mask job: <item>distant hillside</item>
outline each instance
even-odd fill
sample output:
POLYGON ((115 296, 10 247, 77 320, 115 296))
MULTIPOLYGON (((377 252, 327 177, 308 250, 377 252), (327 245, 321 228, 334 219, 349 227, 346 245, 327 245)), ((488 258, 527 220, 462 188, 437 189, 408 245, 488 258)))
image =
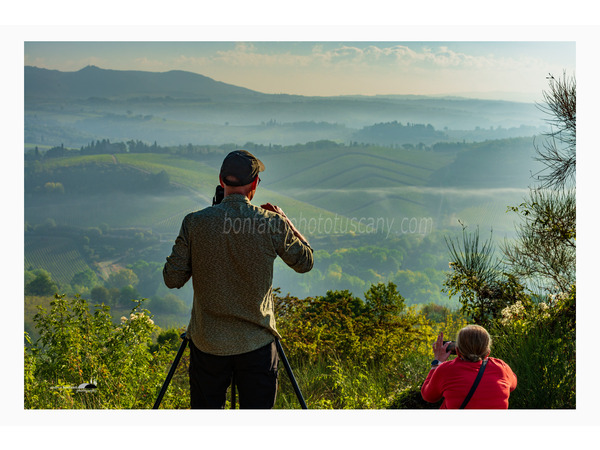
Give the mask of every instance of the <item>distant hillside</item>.
POLYGON ((209 98, 213 96, 254 96, 263 94, 243 88, 216 81, 205 76, 189 72, 175 70, 161 73, 138 71, 123 71, 102 69, 95 66, 88 66, 76 72, 63 72, 55 70, 49 70, 25 65, 25 95, 26 101, 46 99, 86 99, 95 97, 106 98, 129 98, 139 96, 184 98, 193 99, 209 98))
POLYGON ((220 82, 199 74, 181 71, 154 72, 108 70, 90 66, 75 72, 64 72, 28 66, 24 70, 25 126, 25 143, 31 147, 62 145, 79 148, 95 140, 127 141, 132 139, 164 145, 211 144, 234 143, 241 146, 247 143, 290 145, 324 139, 347 143, 353 141, 398 146, 408 143, 431 145, 446 138, 457 141, 474 137, 479 140, 524 136, 532 136, 544 124, 534 104, 458 98, 441 98, 417 96, 365 96, 309 97, 294 95, 266 94, 220 82), (414 125, 423 125, 427 134, 417 137, 414 125))
POLYGON ((526 187, 532 176, 542 169, 542 165, 534 159, 534 147, 532 138, 516 138, 512 139, 488 141, 471 145, 464 151, 460 152, 452 163, 437 170, 430 175, 430 186, 458 187, 482 189, 511 187, 512 186, 526 187))

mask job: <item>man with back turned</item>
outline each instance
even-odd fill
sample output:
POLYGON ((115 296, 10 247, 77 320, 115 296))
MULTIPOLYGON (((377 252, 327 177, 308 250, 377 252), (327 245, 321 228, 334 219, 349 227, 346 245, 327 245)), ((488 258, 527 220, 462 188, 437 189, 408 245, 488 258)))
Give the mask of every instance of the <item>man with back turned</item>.
POLYGON ((265 169, 262 162, 246 150, 237 150, 228 154, 223 161, 219 177, 220 184, 224 189, 224 197, 221 203, 189 214, 184 218, 179 234, 163 270, 164 283, 170 288, 180 288, 192 277, 194 295, 191 318, 187 331, 190 347, 190 391, 192 408, 224 408, 226 392, 233 375, 239 392, 240 408, 265 409, 272 408, 276 399, 278 356, 274 340, 279 338, 274 317, 272 288, 274 259, 278 256, 290 267, 300 273, 310 271, 313 265, 313 252, 307 241, 294 226, 281 209, 268 203, 260 207, 250 204, 260 181, 259 173, 265 169))

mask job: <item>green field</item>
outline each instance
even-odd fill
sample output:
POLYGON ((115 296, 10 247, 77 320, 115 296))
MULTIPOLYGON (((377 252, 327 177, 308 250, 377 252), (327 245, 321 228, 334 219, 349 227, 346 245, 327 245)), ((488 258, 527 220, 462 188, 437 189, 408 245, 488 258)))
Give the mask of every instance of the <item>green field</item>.
MULTIPOLYGON (((212 167, 205 163, 176 156, 166 155, 154 155, 126 154, 117 156, 119 163, 132 165, 142 170, 153 172, 164 170, 169 174, 173 183, 189 188, 191 196, 196 196, 204 200, 204 203, 199 202, 199 207, 210 206, 215 187, 218 183, 218 166, 212 167)), ((252 202, 256 204, 262 204, 268 202, 278 205, 291 217, 296 217, 333 219, 339 213, 328 204, 301 199, 301 193, 295 194, 292 189, 283 190, 281 184, 271 180, 284 170, 291 171, 298 167, 293 158, 286 162, 269 157, 266 162, 268 169, 261 176, 261 186, 252 202), (276 165, 283 163, 284 168, 276 165)), ((168 216, 161 219, 160 224, 174 216, 168 216)), ((304 182, 306 188, 306 182, 312 183, 315 175, 311 179, 304 182)), ((292 173, 291 178, 295 178, 298 173, 292 173)))
MULTIPOLYGON (((522 194, 513 192, 507 195, 469 189, 459 191, 436 186, 436 172, 455 162, 456 152, 430 152, 376 147, 365 149, 329 148, 325 150, 310 150, 270 153, 263 158, 268 162, 263 179, 265 188, 332 212, 341 217, 350 219, 373 218, 392 223, 392 232, 402 234, 408 230, 407 225, 410 221, 432 220, 435 229, 458 226, 457 218, 463 221, 509 234, 513 231, 512 218, 506 214, 507 206, 519 202, 522 194)), ((523 180, 522 187, 526 186, 527 180, 523 180)), ((499 176, 503 174, 500 165, 499 176)))
MULTIPOLYGON (((162 195, 138 193, 134 194, 122 193, 101 194, 90 196, 71 195, 68 199, 27 198, 25 202, 26 211, 25 216, 26 220, 32 223, 40 223, 49 218, 59 223, 81 227, 89 227, 104 223, 114 227, 133 227, 150 228, 160 233, 176 233, 185 214, 210 205, 218 179, 218 170, 202 162, 165 154, 120 154, 115 156, 109 155, 77 156, 52 159, 42 164, 45 169, 53 169, 57 167, 69 167, 75 170, 81 165, 97 163, 126 165, 145 172, 156 173, 165 170, 169 176, 172 184, 179 189, 162 195)), ((279 206, 292 218, 334 219, 340 212, 328 210, 326 206, 303 201, 287 192, 283 192, 269 181, 269 175, 265 172, 265 180, 254 200, 255 205, 270 202, 279 206)), ((277 173, 269 167, 269 174, 277 173)))
POLYGON ((60 284, 68 284, 76 273, 83 271, 89 267, 75 242, 70 239, 52 238, 51 240, 44 238, 33 238, 25 240, 25 269, 29 270, 44 269, 50 272, 54 280, 60 284))

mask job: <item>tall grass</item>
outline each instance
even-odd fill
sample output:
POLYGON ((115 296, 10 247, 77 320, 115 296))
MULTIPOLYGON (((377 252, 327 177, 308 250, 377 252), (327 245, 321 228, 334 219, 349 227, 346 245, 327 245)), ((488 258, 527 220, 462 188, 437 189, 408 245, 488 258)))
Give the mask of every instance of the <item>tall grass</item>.
POLYGON ((510 408, 521 409, 571 409, 576 407, 576 351, 575 328, 575 293, 574 290, 569 298, 552 307, 550 311, 542 314, 528 313, 534 316, 530 321, 517 320, 504 325, 500 324, 493 330, 494 336, 493 355, 505 361, 517 375, 518 381, 517 389, 512 393, 509 402, 510 408))
MULTIPOLYGON (((427 367, 427 358, 421 357, 419 362, 412 364, 408 362, 397 367, 382 365, 369 365, 359 361, 347 361, 337 358, 319 360, 315 363, 298 362, 292 366, 296 380, 309 409, 386 409, 390 407, 399 393, 421 380, 422 374, 418 368, 427 367)), ((281 367, 279 378, 279 391, 275 407, 283 409, 299 409, 300 405, 298 398, 292 387, 287 373, 281 367)))

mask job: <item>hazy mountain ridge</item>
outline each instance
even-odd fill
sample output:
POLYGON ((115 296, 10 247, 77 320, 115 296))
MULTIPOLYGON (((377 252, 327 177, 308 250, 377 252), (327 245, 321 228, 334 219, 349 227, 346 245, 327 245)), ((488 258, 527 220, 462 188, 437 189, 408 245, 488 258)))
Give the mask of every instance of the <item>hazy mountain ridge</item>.
POLYGON ((182 71, 154 72, 105 70, 91 65, 76 72, 64 72, 25 66, 25 142, 31 145, 61 145, 79 147, 93 140, 108 138, 112 141, 135 139, 167 145, 195 143, 218 145, 226 142, 292 145, 322 139, 329 139, 341 142, 355 141, 390 145, 407 143, 400 137, 388 136, 380 142, 367 136, 355 136, 362 128, 381 123, 423 124, 434 126, 437 132, 455 131, 446 138, 442 136, 436 139, 460 139, 476 129, 482 140, 498 138, 502 129, 502 138, 532 135, 529 129, 544 126, 534 104, 449 97, 445 98, 416 96, 356 96, 314 97, 280 94, 266 94, 220 82, 198 74, 182 71), (323 124, 335 125, 337 129, 327 131, 329 135, 323 134, 323 124))
POLYGON ((189 72, 174 70, 166 72, 124 71, 102 69, 95 66, 88 66, 76 72, 64 72, 39 68, 32 66, 25 66, 25 95, 27 100, 42 99, 86 99, 95 97, 114 98, 126 98, 146 95, 151 96, 183 98, 203 98, 215 95, 248 95, 252 96, 263 94, 243 88, 216 81, 211 78, 189 72))

